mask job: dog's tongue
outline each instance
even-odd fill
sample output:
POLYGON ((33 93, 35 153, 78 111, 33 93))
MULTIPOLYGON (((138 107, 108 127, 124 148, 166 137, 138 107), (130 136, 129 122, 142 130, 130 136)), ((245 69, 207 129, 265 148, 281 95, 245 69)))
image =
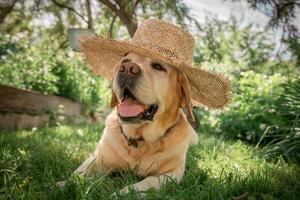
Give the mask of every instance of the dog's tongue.
POLYGON ((117 109, 119 114, 123 117, 134 117, 138 115, 144 111, 144 105, 130 97, 126 97, 124 101, 122 103, 118 104, 117 109))

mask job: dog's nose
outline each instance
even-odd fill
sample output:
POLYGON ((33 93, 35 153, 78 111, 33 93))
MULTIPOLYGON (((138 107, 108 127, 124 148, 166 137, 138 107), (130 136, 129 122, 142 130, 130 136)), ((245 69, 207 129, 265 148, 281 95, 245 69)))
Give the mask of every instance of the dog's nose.
POLYGON ((126 62, 122 64, 119 69, 119 73, 124 73, 128 76, 135 76, 141 73, 141 71, 140 67, 136 64, 132 62, 126 62))

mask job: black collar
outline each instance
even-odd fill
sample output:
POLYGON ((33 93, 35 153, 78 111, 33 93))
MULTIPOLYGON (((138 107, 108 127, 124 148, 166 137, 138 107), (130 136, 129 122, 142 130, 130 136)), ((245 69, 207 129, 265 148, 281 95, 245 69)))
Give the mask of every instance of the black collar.
MULTIPOLYGON (((121 125, 120 124, 120 129, 122 134, 125 138, 126 139, 129 146, 133 145, 136 148, 138 148, 138 142, 141 141, 146 141, 142 138, 144 137, 135 138, 131 138, 125 135, 125 133, 124 133, 121 125)), ((179 117, 173 125, 167 129, 165 133, 162 137, 163 137, 176 125, 181 117, 179 117)))
POLYGON ((126 139, 129 146, 133 145, 136 149, 138 146, 138 141, 144 141, 144 139, 142 137, 138 138, 131 138, 125 135, 125 133, 124 133, 121 125, 120 124, 120 129, 122 134, 125 138, 126 139))

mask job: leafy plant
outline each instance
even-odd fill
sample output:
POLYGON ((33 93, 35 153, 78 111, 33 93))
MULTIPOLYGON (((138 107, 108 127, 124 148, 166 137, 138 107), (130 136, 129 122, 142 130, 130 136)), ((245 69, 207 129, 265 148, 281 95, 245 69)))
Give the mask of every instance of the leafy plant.
POLYGON ((271 75, 275 73, 292 74, 295 72, 295 66, 296 62, 291 60, 287 60, 285 54, 276 53, 274 50, 275 45, 274 40, 270 37, 273 33, 271 32, 259 30, 252 25, 242 26, 242 22, 232 17, 227 21, 222 21, 215 17, 206 17, 205 23, 199 25, 199 31, 197 32, 196 49, 195 61, 201 64, 202 67, 224 72, 233 75, 233 77, 239 79, 240 77, 240 72, 253 71, 257 73, 262 73, 267 75, 271 75))
MULTIPOLYGON (((123 171, 109 176, 99 173, 92 177, 78 178, 73 172, 88 156, 94 149, 104 127, 103 123, 89 124, 77 126, 64 125, 40 129, 9 132, 0 131, 0 199, 112 199, 112 195, 127 185, 132 184, 140 180, 138 176, 133 176, 132 171, 123 171), (66 180, 66 188, 59 188, 55 182, 66 180)), ((190 149, 187 155, 186 170, 181 183, 171 182, 159 190, 150 190, 141 194, 133 191, 124 196, 118 196, 119 199, 172 199, 176 200, 189 199, 241 199, 242 194, 246 194, 244 199, 297 199, 299 195, 300 183, 300 166, 292 163, 286 163, 281 160, 276 163, 268 162, 263 158, 253 157, 254 148, 239 141, 227 141, 210 133, 201 133, 199 143, 190 149)))
POLYGON ((300 161, 300 79, 293 81, 289 81, 282 85, 283 91, 279 96, 275 102, 273 107, 276 112, 277 118, 281 118, 281 124, 272 124, 271 126, 267 127, 257 146, 258 147, 263 140, 271 141, 263 148, 262 155, 265 157, 269 158, 281 155, 285 158, 291 158, 300 161))
POLYGON ((280 119, 277 118, 273 106, 273 100, 281 89, 280 85, 286 78, 278 73, 270 76, 259 74, 251 71, 241 73, 241 79, 234 83, 234 87, 232 103, 227 111, 220 114, 218 123, 217 124, 217 131, 225 136, 225 137, 233 139, 242 139, 249 142, 254 143, 258 141, 264 130, 269 125, 279 123, 280 119))
POLYGON ((0 38, 3 45, 1 45, 2 53, 0 63, 0 84, 3 84, 13 86, 24 89, 39 91, 45 94, 50 94, 65 97, 75 101, 83 102, 87 111, 97 110, 101 104, 104 105, 108 105, 109 92, 108 81, 93 74, 81 60, 80 61, 81 56, 75 54, 69 50, 62 54, 54 51, 53 47, 42 47, 37 44, 31 44, 27 41, 20 41, 17 43, 10 43, 6 37, 2 35, 0 38), (15 48, 7 48, 11 46, 15 48))

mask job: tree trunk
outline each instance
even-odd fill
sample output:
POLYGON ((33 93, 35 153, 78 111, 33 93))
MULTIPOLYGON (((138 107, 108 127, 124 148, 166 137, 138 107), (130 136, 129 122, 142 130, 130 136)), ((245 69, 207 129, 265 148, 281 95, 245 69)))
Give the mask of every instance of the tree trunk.
POLYGON ((126 27, 131 37, 133 37, 134 34, 137 28, 137 22, 132 19, 128 18, 129 19, 121 18, 120 16, 120 19, 122 22, 126 27))
POLYGON ((112 12, 118 16, 121 21, 126 27, 127 30, 132 38, 137 28, 137 23, 135 9, 139 1, 132 5, 134 7, 130 9, 128 9, 124 8, 129 5, 124 5, 121 3, 125 1, 115 0, 113 4, 113 2, 109 0, 98 0, 99 2, 104 4, 105 5, 109 8, 110 8, 112 12))
POLYGON ((93 25, 92 12, 91 14, 90 0, 86 0, 86 7, 88 19, 88 29, 94 30, 93 25))
POLYGON ((17 1, 18 0, 7 0, 0 3, 0 24, 2 24, 3 23, 5 18, 12 10, 14 6, 17 1))

